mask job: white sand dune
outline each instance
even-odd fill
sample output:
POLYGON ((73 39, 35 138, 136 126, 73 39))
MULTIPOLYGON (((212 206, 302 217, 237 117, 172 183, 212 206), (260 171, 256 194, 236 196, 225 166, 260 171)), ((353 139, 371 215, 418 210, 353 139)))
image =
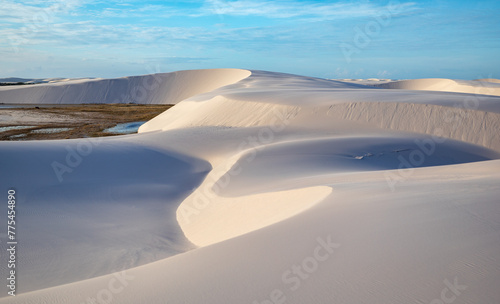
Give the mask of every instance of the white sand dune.
POLYGON ((381 84, 395 81, 396 80, 386 79, 371 78, 367 79, 333 79, 336 80, 344 82, 359 84, 371 86, 375 86, 381 84))
POLYGON ((143 125, 138 134, 108 138, 36 142, 0 143, 0 163, 2 191, 13 185, 18 191, 20 242, 18 297, 0 298, 0 303, 276 303, 445 303, 499 303, 500 299, 496 282, 500 281, 500 145, 500 96, 431 90, 379 88, 357 84, 262 71, 210 70, 179 73, 187 84, 163 93, 153 92, 158 103, 183 98, 182 102, 143 125), (69 167, 61 182, 52 168, 55 160, 69 167))
POLYGON ((438 91, 452 92, 474 94, 491 95, 500 96, 500 84, 495 81, 480 81, 482 80, 476 81, 455 80, 447 79, 416 79, 414 80, 404 80, 379 84, 373 84, 378 87, 393 89, 417 90, 438 91))
POLYGON ((222 86, 232 83, 248 76, 251 72, 235 69, 221 69, 217 70, 186 71, 110 79, 84 79, 68 80, 28 86, 8 86, 0 87, 0 103, 19 104, 73 104, 96 103, 127 103, 150 104, 174 104, 186 98, 215 89, 222 86))

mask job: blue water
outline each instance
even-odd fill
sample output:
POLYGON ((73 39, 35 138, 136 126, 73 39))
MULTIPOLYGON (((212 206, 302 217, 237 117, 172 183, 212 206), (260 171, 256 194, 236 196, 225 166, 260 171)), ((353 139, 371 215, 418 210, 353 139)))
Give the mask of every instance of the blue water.
POLYGON ((31 128, 35 127, 33 126, 7 126, 5 127, 0 127, 0 132, 8 131, 13 130, 17 130, 31 128))
POLYGON ((33 105, 1 105, 0 103, 0 109, 4 109, 17 108, 34 107, 33 105))
POLYGON ((140 126, 144 124, 147 121, 138 121, 140 122, 135 122, 125 123, 119 124, 114 127, 105 130, 103 131, 109 133, 128 134, 137 133, 140 126))

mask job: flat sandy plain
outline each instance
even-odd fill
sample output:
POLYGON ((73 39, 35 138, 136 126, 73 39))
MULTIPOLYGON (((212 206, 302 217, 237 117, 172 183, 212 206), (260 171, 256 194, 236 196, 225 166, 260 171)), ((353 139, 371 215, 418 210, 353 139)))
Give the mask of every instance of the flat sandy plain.
MULTIPOLYGON (((18 274, 17 297, 8 297, 6 285, 0 288, 0 303, 247 303, 251 304, 288 303, 468 303, 483 304, 500 303, 500 84, 494 79, 473 80, 427 79, 396 81, 360 80, 338 81, 271 72, 229 69, 187 71, 110 79, 69 80, 18 87, 0 87, 0 103, 63 104, 107 103, 170 104, 176 105, 143 124, 136 135, 58 140, 0 141, 0 193, 13 189, 17 192, 18 274)), ((6 233, 2 231, 1 253, 7 251, 6 233)), ((8 278, 6 263, 1 262, 0 277, 8 278)), ((0 215, 0 227, 6 227, 6 206, 4 215, 0 215)))
POLYGON ((0 105, 0 127, 11 128, 6 131, 0 132, 0 140, 32 140, 65 139, 95 137, 109 136, 118 135, 103 131, 116 125, 122 123, 150 120, 159 114, 167 110, 172 105, 143 105, 121 104, 105 104, 97 105, 93 104, 75 105, 44 105, 42 106, 34 105, 21 108, 9 108, 9 105, 0 105), (39 131, 54 129, 71 129, 52 133, 44 133, 39 131))

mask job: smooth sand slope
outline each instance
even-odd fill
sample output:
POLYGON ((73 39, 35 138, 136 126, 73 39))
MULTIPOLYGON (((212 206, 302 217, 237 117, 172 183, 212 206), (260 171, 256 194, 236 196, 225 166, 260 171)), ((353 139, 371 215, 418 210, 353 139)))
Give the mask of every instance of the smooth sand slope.
POLYGON ((194 94, 141 127, 140 133, 111 139, 0 143, 0 165, 4 192, 12 185, 19 191, 19 238, 26 248, 20 251, 19 296, 0 299, 0 303, 267 303, 449 303, 499 303, 500 255, 500 97, 480 94, 383 88, 269 72, 231 70, 231 76, 217 70, 191 72, 193 77, 216 82, 218 88, 194 94), (70 167, 60 181, 53 169, 54 160, 70 167))

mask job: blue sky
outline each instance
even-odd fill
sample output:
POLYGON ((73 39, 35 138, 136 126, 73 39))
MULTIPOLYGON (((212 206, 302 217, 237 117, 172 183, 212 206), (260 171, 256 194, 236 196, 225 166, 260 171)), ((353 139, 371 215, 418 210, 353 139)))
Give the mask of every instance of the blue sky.
POLYGON ((128 0, 38 0, 20 1, 2 0, 0 7, 0 77, 117 77, 189 69, 216 68, 243 68, 275 71, 327 78, 368 78, 372 77, 397 79, 438 77, 459 79, 500 78, 500 1, 462 1, 458 0, 414 1, 397 0, 377 1, 327 1, 293 0, 274 1, 264 0, 150 1, 128 0))

